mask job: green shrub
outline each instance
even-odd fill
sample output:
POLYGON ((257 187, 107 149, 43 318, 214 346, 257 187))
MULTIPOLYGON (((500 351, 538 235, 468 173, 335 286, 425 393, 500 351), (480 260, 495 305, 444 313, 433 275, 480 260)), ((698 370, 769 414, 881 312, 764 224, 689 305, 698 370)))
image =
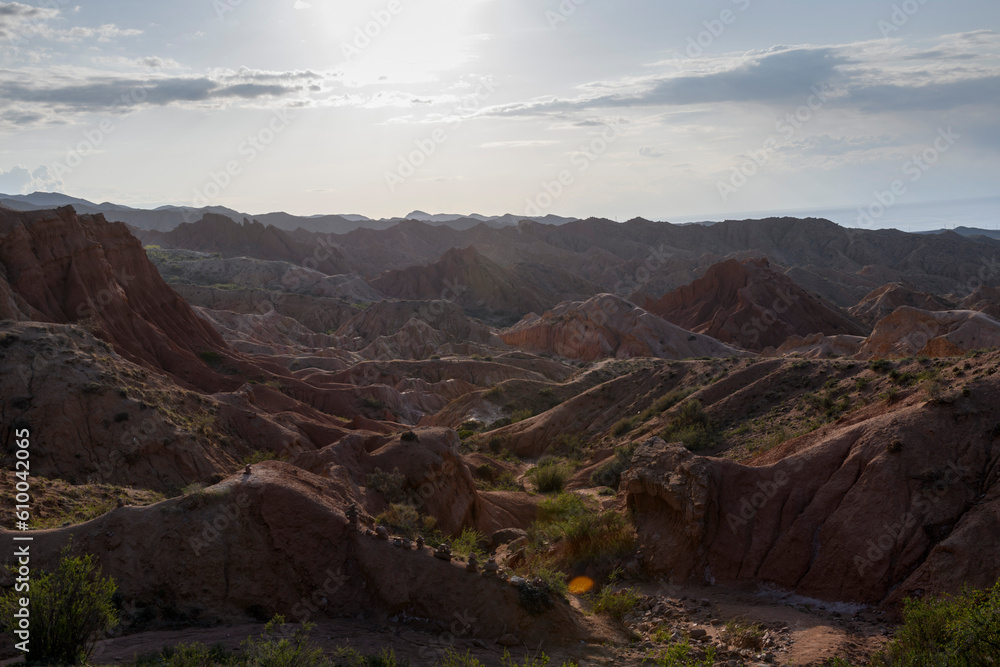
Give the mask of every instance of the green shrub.
MULTIPOLYGON (((409 664, 408 661, 398 659, 393 649, 384 648, 377 654, 364 654, 354 648, 340 647, 333 652, 334 659, 332 663, 333 667, 403 667, 409 664)), ((289 664, 289 667, 297 667, 297 663, 289 664)), ((285 667, 286 663, 280 663, 280 667, 285 667)), ((328 665, 332 664, 327 662, 321 664, 328 665)))
POLYGON ((402 433, 399 439, 404 442, 419 442, 419 437, 415 432, 411 430, 407 430, 402 433))
POLYGON ((59 564, 55 571, 36 574, 32 581, 29 596, 12 590, 0 599, 0 614, 10 630, 15 630, 14 612, 20 608, 19 597, 29 597, 31 621, 30 652, 25 655, 27 664, 47 664, 76 665, 86 661, 100 635, 117 624, 117 616, 112 599, 117 587, 110 577, 104 578, 92 556, 70 557, 67 546, 62 552, 59 564))
POLYGON ((676 644, 654 654, 651 659, 655 667, 713 667, 716 660, 716 649, 710 646, 705 649, 703 658, 695 658, 694 651, 686 639, 681 643, 676 644))
POLYGON ((759 653, 764 647, 764 639, 765 629, 760 624, 754 623, 747 623, 740 621, 735 621, 727 623, 722 635, 722 639, 729 645, 738 649, 748 649, 759 653))
POLYGON ((412 505, 397 503, 393 503, 387 511, 383 512, 376 517, 376 523, 385 526, 389 531, 414 540, 417 535, 421 534, 428 538, 433 532, 436 525, 436 519, 431 516, 423 516, 412 505))
POLYGON ((404 486, 406 482, 406 477, 396 467, 391 473, 376 467, 374 472, 366 475, 366 486, 379 492, 388 503, 400 503, 404 501, 406 497, 404 486))
POLYGON ((615 423, 611 429, 611 435, 614 437, 619 437, 631 431, 639 424, 639 417, 630 417, 632 418, 623 419, 615 423))
POLYGON ((327 667, 329 664, 321 648, 309 648, 308 643, 309 633, 316 626, 312 624, 305 624, 295 629, 290 636, 281 636, 285 617, 277 615, 266 624, 263 633, 257 638, 250 637, 242 643, 244 664, 248 667, 327 667))
POLYGON ((199 358, 207 365, 211 367, 216 368, 220 366, 224 360, 224 358, 220 353, 213 350, 203 350, 198 353, 199 358))
POLYGON ((452 647, 449 647, 438 664, 438 667, 485 667, 485 665, 477 659, 467 650, 465 654, 458 653, 458 651, 452 647))
POLYGON ((921 600, 906 600, 903 615, 904 621, 891 642, 870 663, 879 667, 921 667, 925 665, 947 665, 951 667, 969 667, 996 664, 995 659, 1000 653, 1000 581, 989 590, 983 591, 967 589, 955 597, 945 596, 921 600))
POLYGON ((467 556, 473 553, 480 559, 484 558, 486 552, 481 546, 486 540, 485 536, 480 532, 470 528, 465 528, 458 538, 454 539, 451 545, 453 552, 463 556, 467 556))
POLYGON ((131 664, 132 667, 209 667, 234 665, 235 661, 224 646, 220 644, 209 647, 199 643, 183 644, 170 647, 164 647, 161 651, 136 657, 131 664))
POLYGON ((241 460, 241 465, 251 465, 273 460, 285 460, 285 457, 270 451, 255 450, 241 460))
POLYGON ((593 609, 594 613, 606 615, 621 621, 625 615, 635 610, 642 598, 636 590, 631 588, 616 590, 609 585, 602 588, 593 598, 593 609))
POLYGON ((632 527, 624 516, 614 511, 607 511, 602 513, 586 512, 562 523, 560 527, 563 536, 567 542, 567 558, 573 563, 581 563, 612 559, 626 554, 635 547, 635 535, 632 527))
POLYGON ((885 374, 894 369, 892 362, 887 359, 878 359, 870 361, 869 365, 869 369, 876 373, 885 374))
POLYGON ((565 467, 561 464, 549 461, 547 461, 542 464, 538 465, 528 472, 528 476, 532 478, 538 491, 545 494, 562 492, 569 475, 565 467))
POLYGON ((610 461, 598 467, 591 475, 590 481, 595 486, 606 486, 617 490, 620 484, 621 476, 631 465, 632 457, 635 450, 635 445, 631 444, 624 447, 616 448, 614 458, 610 461))
POLYGON ((694 451, 711 448, 718 443, 718 435, 708 416, 704 411, 701 402, 697 400, 691 400, 681 405, 679 409, 660 436, 671 442, 681 442, 689 449, 694 451))

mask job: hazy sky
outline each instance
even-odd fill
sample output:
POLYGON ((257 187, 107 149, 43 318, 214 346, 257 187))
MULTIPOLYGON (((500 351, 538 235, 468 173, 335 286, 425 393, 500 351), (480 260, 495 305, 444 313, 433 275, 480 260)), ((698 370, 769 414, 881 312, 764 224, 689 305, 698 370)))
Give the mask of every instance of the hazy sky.
POLYGON ((81 5, 51 0, 0 4, 0 192, 60 191, 87 199, 136 205, 219 204, 250 212, 359 213, 375 217, 402 215, 411 210, 667 219, 698 213, 853 206, 879 211, 878 202, 904 204, 996 195, 1000 150, 1000 2, 993 0, 451 0, 177 0, 166 2, 93 0, 81 5))

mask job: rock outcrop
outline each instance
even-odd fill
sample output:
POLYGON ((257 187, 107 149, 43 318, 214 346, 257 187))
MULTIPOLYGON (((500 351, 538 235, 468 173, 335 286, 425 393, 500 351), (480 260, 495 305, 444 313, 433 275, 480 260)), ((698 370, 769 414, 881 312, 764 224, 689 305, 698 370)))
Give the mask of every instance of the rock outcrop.
POLYGON ((107 223, 102 216, 78 216, 68 207, 52 211, 16 212, 0 209, 0 261, 6 273, 6 285, 0 292, 0 308, 4 303, 11 318, 57 323, 85 323, 126 358, 147 367, 167 372, 189 385, 215 389, 234 388, 239 383, 214 372, 199 357, 207 352, 224 358, 230 350, 219 334, 206 322, 195 315, 190 306, 166 284, 148 260, 140 244, 123 223, 107 223))
POLYGON ((907 285, 900 283, 889 283, 871 292, 849 311, 852 316, 870 326, 874 326, 876 322, 890 315, 898 308, 904 306, 930 311, 954 310, 954 305, 940 297, 916 290, 907 285))
POLYGON ((712 266, 704 276, 665 295, 660 300, 647 302, 646 309, 680 327, 712 337, 722 342, 757 351, 782 345, 789 336, 805 336, 817 333, 827 335, 864 335, 868 331, 836 307, 817 296, 801 288, 785 275, 775 270, 766 259, 752 259, 745 261, 729 260, 712 266))
POLYGON ((1000 563, 981 556, 1000 547, 1000 424, 995 411, 996 381, 976 383, 966 397, 958 391, 929 404, 917 393, 889 413, 875 405, 850 420, 787 442, 748 467, 724 459, 700 458, 679 445, 652 438, 638 447, 622 483, 634 515, 648 573, 674 580, 726 584, 745 582, 768 583, 800 594, 826 600, 895 605, 906 596, 926 592, 958 592, 964 584, 988 588, 1000 575, 1000 563))
POLYGON ((708 337, 682 329, 615 295, 603 294, 582 302, 566 302, 540 316, 532 314, 514 326, 501 332, 500 337, 508 345, 537 354, 550 354, 569 359, 588 361, 603 358, 659 357, 669 359, 679 359, 693 357, 728 357, 745 355, 747 353, 708 337))
POLYGON ((878 322, 873 332, 857 354, 858 358, 865 359, 888 357, 927 356, 959 356, 971 350, 1000 347, 1000 321, 976 311, 956 310, 933 312, 903 306, 878 322))
POLYGON ((340 250, 331 245, 324 247, 296 240, 289 233, 274 226, 244 219, 242 225, 227 216, 208 213, 195 223, 182 223, 169 232, 135 230, 138 236, 147 244, 219 254, 226 258, 249 257, 266 260, 280 260, 306 267, 328 275, 346 274, 351 272, 350 264, 344 257, 340 250))

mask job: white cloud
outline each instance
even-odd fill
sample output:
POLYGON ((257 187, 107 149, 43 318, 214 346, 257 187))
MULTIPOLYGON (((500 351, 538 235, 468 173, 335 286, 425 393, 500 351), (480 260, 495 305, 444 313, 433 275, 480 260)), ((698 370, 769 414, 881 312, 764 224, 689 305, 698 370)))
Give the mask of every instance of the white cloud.
POLYGON ((310 9, 313 6, 308 2, 303 1, 305 0, 295 0, 293 7, 296 10, 310 9))
POLYGON ((20 165, 18 165, 7 171, 0 171, 0 193, 11 195, 27 194, 37 191, 50 191, 62 189, 62 182, 50 175, 47 166, 41 166, 32 171, 20 165))

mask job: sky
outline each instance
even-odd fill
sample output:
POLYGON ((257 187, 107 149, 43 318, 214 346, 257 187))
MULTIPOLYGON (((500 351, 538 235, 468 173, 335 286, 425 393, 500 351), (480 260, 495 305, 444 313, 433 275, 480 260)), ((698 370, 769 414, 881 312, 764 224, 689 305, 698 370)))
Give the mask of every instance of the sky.
POLYGON ((350 213, 389 218, 413 211, 673 220, 696 215, 724 217, 743 211, 856 210, 856 225, 876 225, 927 204, 996 196, 1000 146, 1000 4, 994 0, 454 0, 178 0, 169 3, 116 0, 0 2, 0 193, 51 191, 134 206, 219 205, 254 213, 282 210, 297 214, 350 213))

